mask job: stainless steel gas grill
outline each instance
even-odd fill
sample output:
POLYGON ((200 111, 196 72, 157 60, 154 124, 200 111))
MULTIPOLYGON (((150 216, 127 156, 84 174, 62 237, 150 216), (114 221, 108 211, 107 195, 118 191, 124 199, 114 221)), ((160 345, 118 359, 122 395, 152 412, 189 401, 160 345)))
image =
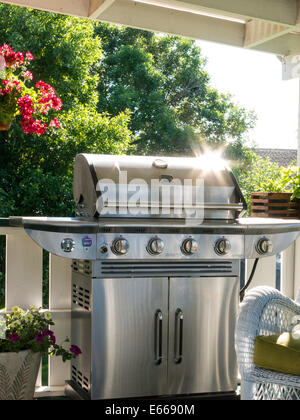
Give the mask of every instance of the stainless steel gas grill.
POLYGON ((71 219, 28 218, 11 219, 11 224, 20 223, 35 242, 50 252, 73 260, 72 291, 72 340, 82 348, 83 354, 72 363, 72 378, 67 387, 69 393, 85 399, 106 399, 234 392, 237 385, 237 371, 234 347, 234 331, 239 302, 240 282, 240 260, 246 258, 260 258, 277 254, 289 246, 300 234, 300 221, 293 221, 244 219, 240 217, 246 209, 245 201, 231 171, 220 160, 212 163, 203 158, 166 158, 80 155, 76 159, 74 177, 74 195, 78 217, 71 219))

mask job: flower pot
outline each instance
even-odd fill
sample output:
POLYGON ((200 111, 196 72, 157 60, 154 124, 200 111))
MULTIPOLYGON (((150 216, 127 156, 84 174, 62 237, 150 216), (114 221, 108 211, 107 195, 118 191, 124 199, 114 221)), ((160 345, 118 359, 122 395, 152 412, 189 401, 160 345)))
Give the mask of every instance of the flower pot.
POLYGON ((7 131, 11 128, 12 122, 6 123, 4 123, 0 121, 0 131, 7 131))
POLYGON ((0 400, 32 400, 34 396, 36 382, 41 360, 41 353, 34 353, 30 350, 29 350, 18 353, 0 353, 0 400))

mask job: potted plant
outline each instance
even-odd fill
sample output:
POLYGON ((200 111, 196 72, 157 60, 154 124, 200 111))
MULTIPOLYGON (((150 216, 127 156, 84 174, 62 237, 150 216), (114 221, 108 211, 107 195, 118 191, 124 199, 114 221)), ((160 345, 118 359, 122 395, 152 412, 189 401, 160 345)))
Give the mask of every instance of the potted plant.
POLYGON ((56 343, 56 339, 54 333, 49 328, 54 325, 50 312, 42 311, 33 307, 26 311, 16 306, 12 310, 12 312, 1 316, 0 331, 0 400, 31 400, 34 396, 35 386, 42 356, 47 355, 62 357, 63 361, 70 360, 80 355, 82 351, 75 345, 67 345, 70 339, 67 339, 60 345, 56 343))
POLYGON ((14 119, 18 118, 24 132, 28 134, 33 133, 40 135, 45 134, 48 128, 60 128, 60 123, 56 116, 56 112, 62 110, 62 101, 56 96, 55 91, 51 85, 47 84, 40 80, 36 83, 34 88, 29 86, 33 80, 33 74, 27 69, 34 58, 30 51, 26 52, 25 58, 22 52, 15 52, 9 45, 5 44, 0 49, 0 130, 4 131, 9 130, 14 119))
POLYGON ((291 200, 300 199, 300 167, 294 166, 289 166, 289 167, 285 169, 282 171, 283 177, 281 182, 283 187, 287 192, 291 193, 291 200))
POLYGON ((277 191, 265 192, 255 192, 251 194, 251 213, 252 217, 262 217, 299 218, 300 214, 299 202, 300 196, 300 168, 295 166, 290 166, 286 168, 281 169, 281 177, 276 183, 277 191))

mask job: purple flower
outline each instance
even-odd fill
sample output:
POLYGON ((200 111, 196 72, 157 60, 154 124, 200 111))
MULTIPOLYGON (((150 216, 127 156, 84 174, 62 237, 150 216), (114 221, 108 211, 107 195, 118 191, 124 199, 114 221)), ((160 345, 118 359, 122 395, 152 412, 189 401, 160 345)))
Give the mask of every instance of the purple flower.
POLYGON ((53 347, 56 343, 56 338, 52 333, 51 335, 49 335, 50 338, 52 342, 53 347))
POLYGON ((9 339, 13 342, 19 341, 19 339, 20 339, 18 334, 13 332, 13 334, 12 332, 9 336, 9 339))
POLYGON ((50 337, 51 340, 53 345, 57 344, 56 343, 56 338, 53 331, 46 329, 44 329, 44 336, 46 336, 50 337))
POLYGON ((38 342, 43 343, 44 341, 44 334, 40 331, 39 333, 35 335, 37 343, 38 342))
POLYGON ((82 353, 81 349, 77 346, 75 345, 71 345, 70 351, 77 356, 79 356, 81 353, 82 355, 82 353))

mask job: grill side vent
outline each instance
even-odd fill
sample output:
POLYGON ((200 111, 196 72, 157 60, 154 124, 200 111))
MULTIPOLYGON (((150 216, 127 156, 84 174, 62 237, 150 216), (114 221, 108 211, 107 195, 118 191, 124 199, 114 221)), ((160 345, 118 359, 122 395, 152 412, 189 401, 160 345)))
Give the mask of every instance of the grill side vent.
POLYGON ((72 265, 73 271, 90 276, 92 273, 92 262, 87 260, 74 260, 72 265))
POLYGON ((232 261, 177 261, 179 262, 165 261, 137 262, 109 261, 103 261, 101 264, 101 276, 119 277, 123 276, 128 277, 134 277, 138 276, 142 277, 152 275, 161 277, 162 276, 198 276, 205 277, 238 275, 237 270, 237 265, 232 261))
POLYGON ((88 311, 90 311, 91 307, 91 300, 90 291, 74 283, 73 282, 72 293, 72 298, 73 304, 74 304, 88 311))
POLYGON ((82 388, 82 390, 88 393, 89 393, 89 379, 83 375, 81 371, 76 368, 76 366, 72 365, 72 380, 82 388))

